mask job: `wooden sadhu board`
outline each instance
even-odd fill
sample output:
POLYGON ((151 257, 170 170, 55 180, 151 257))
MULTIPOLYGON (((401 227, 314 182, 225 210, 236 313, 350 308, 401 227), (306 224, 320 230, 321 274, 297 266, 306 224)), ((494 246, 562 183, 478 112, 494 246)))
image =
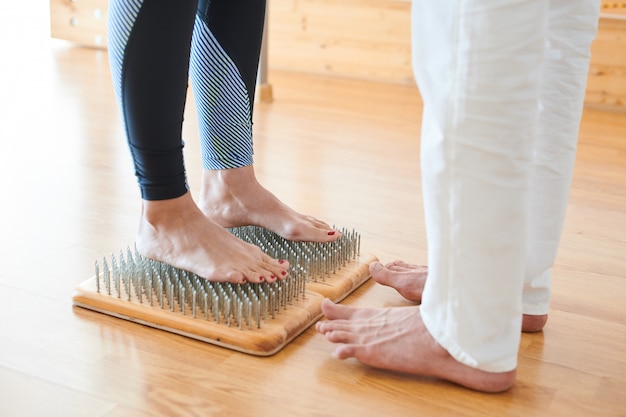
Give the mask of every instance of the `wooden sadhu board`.
POLYGON ((76 289, 72 297, 74 305, 130 321, 256 356, 270 356, 279 351, 300 334, 322 317, 321 302, 325 297, 337 303, 342 300, 370 278, 369 264, 377 259, 374 255, 360 256, 348 262, 324 281, 307 282, 304 296, 294 300, 276 315, 261 322, 260 327, 246 327, 230 326, 200 317, 194 318, 189 310, 184 314, 138 302, 136 298, 129 300, 97 291, 96 276, 80 284, 76 289))

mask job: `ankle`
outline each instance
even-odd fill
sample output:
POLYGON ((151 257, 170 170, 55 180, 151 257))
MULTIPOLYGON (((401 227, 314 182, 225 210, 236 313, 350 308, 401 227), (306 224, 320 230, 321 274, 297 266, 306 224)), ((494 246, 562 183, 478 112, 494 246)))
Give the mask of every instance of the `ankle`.
POLYGON ((248 185, 252 182, 256 182, 254 167, 251 165, 242 167, 226 169, 203 169, 203 189, 206 188, 224 186, 228 188, 236 187, 242 185, 248 185))
POLYGON ((142 200, 142 211, 141 216, 142 220, 150 224, 168 223, 177 218, 185 217, 187 212, 189 213, 197 209, 189 191, 188 192, 179 197, 165 200, 142 200))

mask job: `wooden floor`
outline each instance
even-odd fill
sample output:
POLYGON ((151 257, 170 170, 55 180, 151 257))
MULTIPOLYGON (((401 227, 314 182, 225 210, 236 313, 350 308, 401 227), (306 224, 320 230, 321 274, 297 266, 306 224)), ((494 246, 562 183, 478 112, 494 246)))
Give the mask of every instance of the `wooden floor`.
MULTIPOLYGON (((73 307, 70 299, 75 286, 93 275, 93 261, 132 244, 139 207, 138 193, 113 96, 105 53, 48 40, 46 30, 32 24, 32 15, 25 10, 11 16, 17 23, 0 33, 0 174, 3 198, 0 209, 0 416, 270 416, 626 416, 626 114, 589 110, 585 111, 572 194, 560 253, 554 272, 554 301, 546 331, 521 337, 518 379, 513 389, 501 395, 479 394, 448 383, 375 370, 351 360, 337 361, 330 356, 331 346, 311 328, 274 357, 257 358, 73 307)), ((272 72, 275 103, 255 105, 256 172, 263 183, 295 208, 362 233, 362 249, 387 262, 396 258, 425 263, 426 255, 418 160, 420 104, 416 88, 317 78, 272 72)), ((401 305, 403 300, 392 291, 369 282, 344 302, 357 305, 401 305)), ((185 125, 186 154, 192 190, 199 186, 200 162, 195 117, 190 106, 185 125)), ((9 22, 6 13, 0 13, 4 29, 9 22)))

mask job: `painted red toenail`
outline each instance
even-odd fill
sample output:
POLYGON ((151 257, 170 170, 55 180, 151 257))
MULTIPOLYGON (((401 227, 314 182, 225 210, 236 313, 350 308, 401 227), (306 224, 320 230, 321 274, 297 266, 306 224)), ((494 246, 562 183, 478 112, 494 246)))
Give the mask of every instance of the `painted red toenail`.
POLYGON ((279 264, 283 264, 287 261, 283 260, 279 260, 278 262, 279 264))
POLYGON ((281 273, 284 277, 287 273, 286 271, 281 271, 281 273))
POLYGON ((265 279, 264 276, 260 276, 259 280, 262 281, 266 280, 265 279))
POLYGON ((331 236, 335 234, 335 231, 332 231, 328 232, 328 235, 331 236))
POLYGON ((276 279, 276 276, 272 275, 271 276, 270 278, 272 279, 276 279))

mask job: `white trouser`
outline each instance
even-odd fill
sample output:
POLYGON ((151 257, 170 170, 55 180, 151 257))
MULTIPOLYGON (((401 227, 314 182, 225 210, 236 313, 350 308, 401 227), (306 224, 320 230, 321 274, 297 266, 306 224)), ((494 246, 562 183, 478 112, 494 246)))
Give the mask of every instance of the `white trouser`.
POLYGON ((522 314, 547 314, 550 300, 550 269, 556 256, 570 185, 589 62, 589 49, 597 29, 599 0, 414 0, 412 16, 413 64, 416 78, 424 103, 421 146, 422 175, 429 258, 429 277, 423 294, 422 317, 429 332, 457 360, 467 365, 490 372, 504 372, 516 369, 522 314))

